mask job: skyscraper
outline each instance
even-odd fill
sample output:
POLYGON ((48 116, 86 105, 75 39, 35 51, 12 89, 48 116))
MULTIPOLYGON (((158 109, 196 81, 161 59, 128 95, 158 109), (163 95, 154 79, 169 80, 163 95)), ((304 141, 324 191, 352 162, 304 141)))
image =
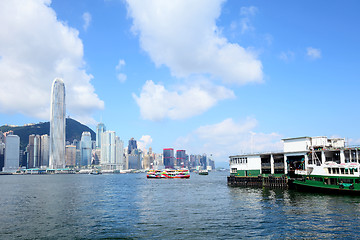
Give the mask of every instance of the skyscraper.
POLYGON ((176 165, 181 167, 184 168, 186 164, 186 151, 184 150, 177 150, 176 153, 176 165))
POLYGON ((15 135, 7 135, 5 139, 5 151, 4 166, 3 171, 6 172, 16 172, 19 167, 19 163, 20 145, 20 140, 19 136, 15 135))
POLYGON ((167 149, 163 149, 163 154, 164 162, 163 160, 165 168, 174 168, 174 159, 175 161, 174 154, 174 149, 172 148, 165 148, 167 149))
POLYGON ((87 166, 91 165, 91 160, 92 154, 91 156, 92 150, 91 145, 92 145, 90 132, 83 132, 82 135, 80 144, 81 148, 81 160, 80 165, 83 166, 87 166))
POLYGON ((48 167, 49 165, 49 136, 46 134, 41 136, 41 155, 41 166, 48 167))
POLYGON ((50 152, 49 167, 53 169, 65 168, 65 116, 66 112, 65 99, 65 87, 64 83, 62 79, 56 78, 53 83, 52 87, 51 96, 51 104, 50 127, 50 152))
POLYGON ((99 123, 97 126, 96 133, 96 148, 101 148, 101 143, 102 133, 106 131, 106 128, 104 124, 103 123, 99 123))
POLYGON ((132 150, 137 149, 137 141, 133 138, 132 137, 129 141, 128 150, 128 154, 131 154, 132 150))

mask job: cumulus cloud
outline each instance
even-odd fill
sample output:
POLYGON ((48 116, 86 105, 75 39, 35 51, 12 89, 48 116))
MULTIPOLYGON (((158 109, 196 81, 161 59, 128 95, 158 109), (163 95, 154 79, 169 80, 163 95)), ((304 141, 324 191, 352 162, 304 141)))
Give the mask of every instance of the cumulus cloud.
POLYGON ((256 132, 255 129, 258 123, 256 119, 250 118, 240 121, 235 121, 231 118, 228 118, 219 123, 202 126, 195 130, 187 136, 180 137, 176 142, 176 146, 185 148, 192 152, 194 151, 212 154, 216 160, 224 162, 228 161, 228 156, 244 153, 272 151, 281 150, 282 148, 281 135, 274 133, 264 133, 256 132))
POLYGON ((248 31, 252 31, 255 29, 252 25, 250 19, 253 16, 257 13, 258 9, 254 6, 249 6, 251 7, 241 7, 240 12, 240 14, 242 17, 240 21, 241 31, 243 34, 248 31))
POLYGON ((139 35, 140 45, 146 51, 157 66, 165 65, 170 68, 172 74, 177 77, 182 78, 195 74, 209 74, 214 77, 220 79, 225 83, 239 84, 240 85, 252 82, 261 82, 263 78, 262 67, 261 61, 257 59, 257 54, 237 44, 228 42, 216 25, 216 19, 220 16, 223 0, 216 0, 212 1, 204 0, 195 1, 189 0, 174 0, 170 1, 164 0, 147 1, 135 0, 127 0, 128 6, 128 14, 133 18, 133 24, 132 28, 134 32, 139 35))
POLYGON ((281 52, 279 56, 279 58, 285 62, 288 62, 286 63, 293 61, 295 58, 295 53, 291 51, 287 51, 285 52, 281 52))
POLYGON ((241 7, 240 11, 240 15, 245 16, 253 16, 258 12, 258 8, 254 6, 250 6, 248 7, 241 7))
POLYGON ((310 47, 308 47, 307 50, 307 55, 309 58, 314 60, 317 59, 321 58, 321 50, 319 49, 314 48, 310 47))
POLYGON ((122 83, 124 83, 126 81, 127 77, 128 76, 122 73, 118 73, 117 75, 117 79, 122 83))
POLYGON ((82 17, 84 22, 83 27, 83 28, 86 32, 87 30, 90 25, 91 20, 92 18, 90 13, 89 12, 85 12, 82 17))
POLYGON ((133 97, 140 108, 140 112, 143 119, 152 120, 160 120, 164 118, 175 119, 182 119, 201 114, 216 104, 220 100, 231 98, 234 98, 234 92, 221 86, 217 86, 205 81, 194 83, 190 85, 186 85, 178 86, 176 90, 168 90, 161 84, 155 84, 152 80, 148 80, 143 87, 139 97, 133 93, 133 97))
POLYGON ((70 27, 57 19, 56 14, 50 7, 50 1, 28 0, 30 1, 0 1, 0 77, 1 81, 0 108, 1 113, 19 113, 45 120, 49 119, 50 97, 52 81, 57 77, 63 78, 65 83, 67 100, 67 111, 74 117, 81 121, 86 122, 92 121, 91 115, 92 111, 104 108, 104 102, 99 99, 93 86, 90 82, 93 77, 84 70, 83 45, 77 30, 70 27))
POLYGON ((120 59, 118 64, 117 64, 115 68, 117 72, 117 79, 122 83, 124 83, 126 81, 127 77, 127 75, 123 73, 121 73, 121 71, 124 67, 126 65, 125 60, 121 59, 120 59))
POLYGON ((146 147, 151 145, 151 144, 153 140, 151 136, 149 135, 143 135, 139 141, 137 141, 138 148, 142 150, 144 152, 146 152, 146 147))

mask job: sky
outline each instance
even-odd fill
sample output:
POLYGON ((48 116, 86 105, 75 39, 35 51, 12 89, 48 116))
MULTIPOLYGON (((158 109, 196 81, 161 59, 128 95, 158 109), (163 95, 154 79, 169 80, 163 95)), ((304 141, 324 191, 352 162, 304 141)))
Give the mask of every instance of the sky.
POLYGON ((108 130, 116 131, 127 147, 128 140, 134 136, 143 150, 152 147, 154 152, 161 153, 163 148, 185 149, 188 154, 212 154, 217 165, 226 166, 229 155, 282 150, 282 138, 312 136, 343 137, 351 145, 360 144, 358 100, 360 73, 360 30, 360 2, 356 0, 311 1, 223 0, 55 0, 6 0, 0 2, 0 124, 20 125, 50 120, 50 97, 52 81, 57 77, 63 78, 66 88, 67 115, 95 129, 97 123, 103 122, 108 130))

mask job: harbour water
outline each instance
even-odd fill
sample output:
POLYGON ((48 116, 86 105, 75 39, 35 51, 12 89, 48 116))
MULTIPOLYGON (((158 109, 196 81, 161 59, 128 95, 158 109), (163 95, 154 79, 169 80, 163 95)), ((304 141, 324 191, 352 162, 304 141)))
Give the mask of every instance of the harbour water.
POLYGON ((147 179, 145 174, 83 175, 34 175, 0 176, 0 239, 149 239, 153 238, 164 239, 326 239, 332 238, 349 239, 358 239, 360 232, 359 220, 360 216, 360 197, 316 194, 279 189, 228 187, 226 180, 229 172, 211 172, 206 177, 192 173, 190 179, 147 179))

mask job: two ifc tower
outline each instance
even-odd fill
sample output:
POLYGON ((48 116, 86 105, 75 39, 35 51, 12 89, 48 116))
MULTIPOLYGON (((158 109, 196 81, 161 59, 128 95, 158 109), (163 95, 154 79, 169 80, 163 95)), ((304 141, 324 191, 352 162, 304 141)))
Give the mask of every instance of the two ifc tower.
POLYGON ((51 95, 51 103, 50 126, 50 148, 49 169, 65 169, 65 130, 66 120, 65 116, 66 112, 65 97, 65 86, 63 80, 57 77, 53 82, 52 86, 51 95))

